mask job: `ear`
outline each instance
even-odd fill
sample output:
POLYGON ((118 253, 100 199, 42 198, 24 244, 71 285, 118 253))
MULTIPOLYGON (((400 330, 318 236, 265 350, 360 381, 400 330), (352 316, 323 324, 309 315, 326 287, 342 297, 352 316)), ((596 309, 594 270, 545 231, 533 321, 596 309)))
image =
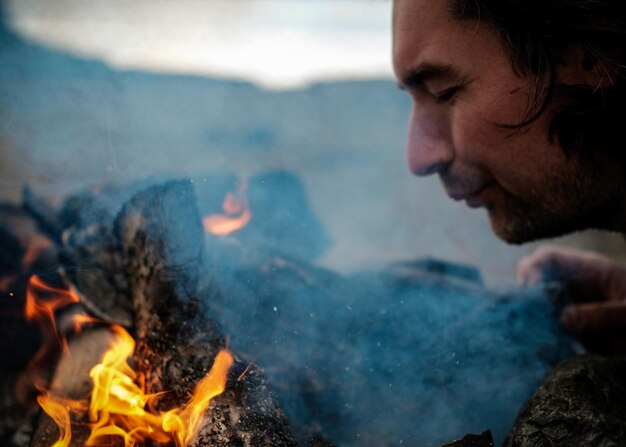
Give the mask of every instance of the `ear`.
POLYGON ((567 85, 587 85, 597 89, 602 89, 612 87, 617 80, 619 73, 618 65, 607 57, 598 57, 593 55, 581 45, 577 45, 568 47, 560 53, 560 62, 558 68, 558 82, 567 85))

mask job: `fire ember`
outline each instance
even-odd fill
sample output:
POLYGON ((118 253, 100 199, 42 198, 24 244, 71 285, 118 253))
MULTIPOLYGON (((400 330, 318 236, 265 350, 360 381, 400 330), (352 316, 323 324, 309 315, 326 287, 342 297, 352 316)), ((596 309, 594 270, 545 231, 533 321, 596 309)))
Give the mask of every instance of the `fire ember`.
POLYGON ((223 214, 212 214, 203 218, 203 224, 205 231, 220 236, 225 236, 237 231, 246 226, 252 217, 247 198, 246 193, 248 186, 246 182, 241 183, 237 192, 229 192, 223 202, 223 214))

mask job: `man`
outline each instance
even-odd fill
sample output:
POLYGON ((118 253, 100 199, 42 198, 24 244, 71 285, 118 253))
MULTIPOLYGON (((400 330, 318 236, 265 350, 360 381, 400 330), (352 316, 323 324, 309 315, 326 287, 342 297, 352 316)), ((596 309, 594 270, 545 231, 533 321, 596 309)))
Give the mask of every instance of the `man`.
MULTIPOLYGON (((626 147, 622 136, 626 122, 626 98, 624 74, 626 67, 626 2, 615 0, 394 0, 393 25, 393 62, 398 83, 412 98, 413 106, 409 121, 407 156, 409 167, 417 175, 438 174, 449 197, 487 210, 494 233, 508 242, 519 243, 589 228, 598 228, 626 233, 626 147)), ((567 307, 561 319, 569 329, 583 333, 609 329, 626 329, 626 271, 604 257, 570 249, 545 246, 519 263, 519 279, 525 283, 536 283, 549 274, 571 282, 583 302, 567 307)))

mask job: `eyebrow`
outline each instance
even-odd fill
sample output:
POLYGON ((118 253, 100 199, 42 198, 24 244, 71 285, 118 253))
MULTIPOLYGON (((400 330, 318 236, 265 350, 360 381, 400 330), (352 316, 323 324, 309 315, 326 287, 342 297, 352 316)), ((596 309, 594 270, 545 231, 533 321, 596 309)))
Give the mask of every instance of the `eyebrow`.
POLYGON ((438 64, 424 63, 410 70, 401 78, 397 84, 400 89, 413 88, 421 86, 426 82, 436 79, 460 79, 461 77, 458 71, 453 66, 442 64, 438 64))

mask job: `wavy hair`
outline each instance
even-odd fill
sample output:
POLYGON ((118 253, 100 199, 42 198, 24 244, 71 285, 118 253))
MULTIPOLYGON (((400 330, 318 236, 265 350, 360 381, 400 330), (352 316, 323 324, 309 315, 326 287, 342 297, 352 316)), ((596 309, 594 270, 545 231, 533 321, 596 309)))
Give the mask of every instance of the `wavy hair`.
POLYGON ((626 0, 450 0, 453 17, 488 22, 494 25, 510 57, 513 68, 518 75, 535 75, 537 80, 535 91, 526 114, 520 122, 502 126, 514 129, 520 129, 535 121, 555 99, 558 105, 550 128, 550 135, 558 138, 561 145, 565 150, 590 150, 605 149, 614 153, 617 157, 626 162, 626 148, 616 147, 620 141, 626 146, 626 90, 624 77, 626 66, 626 0), (562 61, 564 52, 573 48, 581 49, 584 55, 584 69, 596 70, 600 81, 598 86, 582 85, 567 85, 558 83, 558 68, 562 61))

